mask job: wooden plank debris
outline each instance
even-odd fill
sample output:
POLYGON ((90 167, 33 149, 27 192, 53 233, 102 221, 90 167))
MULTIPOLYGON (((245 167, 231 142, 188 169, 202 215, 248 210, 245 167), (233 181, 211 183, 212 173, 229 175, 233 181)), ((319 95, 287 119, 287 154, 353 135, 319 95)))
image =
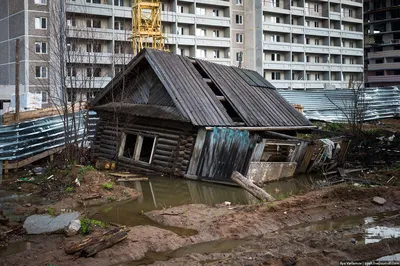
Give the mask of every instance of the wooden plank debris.
POLYGON ((148 178, 146 177, 139 177, 137 178, 121 178, 117 179, 117 182, 128 182, 143 181, 148 181, 148 178))
POLYGON ((133 174, 128 172, 115 172, 111 173, 107 173, 112 176, 125 178, 134 177, 138 177, 141 175, 137 174, 133 174))
MULTIPOLYGON (((59 108, 54 107, 52 108, 47 108, 36 110, 31 111, 21 112, 19 116, 19 122, 35 119, 48 116, 62 115, 63 114, 63 110, 59 108)), ((3 116, 3 123, 6 125, 16 123, 15 117, 15 113, 5 113, 3 116)), ((78 112, 80 110, 86 109, 86 105, 87 104, 84 103, 80 104, 75 104, 73 110, 74 112, 78 112)), ((72 112, 72 107, 68 107, 68 113, 72 112)))

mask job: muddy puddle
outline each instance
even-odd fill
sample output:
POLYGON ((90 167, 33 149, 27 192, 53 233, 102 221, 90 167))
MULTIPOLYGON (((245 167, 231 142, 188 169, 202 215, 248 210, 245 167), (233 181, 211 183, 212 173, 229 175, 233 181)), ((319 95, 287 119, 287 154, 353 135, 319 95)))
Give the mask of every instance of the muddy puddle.
POLYGON ((166 261, 174 258, 178 258, 183 257, 187 255, 195 253, 199 254, 222 253, 229 252, 238 247, 256 239, 258 237, 247 237, 249 238, 237 239, 226 239, 208 242, 201 243, 183 247, 170 252, 148 252, 144 258, 140 260, 114 265, 115 266, 129 266, 148 265, 153 263, 157 261, 166 261))
POLYGON ((17 242, 9 244, 7 247, 1 247, 0 250, 0 258, 3 257, 9 256, 15 254, 31 249, 33 243, 27 241, 23 241, 21 242, 17 242))
MULTIPOLYGON (((225 239, 197 244, 183 247, 171 252, 162 252, 158 253, 154 252, 148 252, 144 258, 137 261, 133 261, 122 264, 114 265, 117 266, 125 266, 148 265, 158 261, 166 261, 171 259, 183 257, 192 253, 201 254, 222 253, 233 252, 235 248, 257 242, 262 240, 262 236, 251 236, 241 239, 225 239)), ((306 226, 302 225, 289 228, 290 229, 295 229, 302 228, 308 231, 338 231, 349 230, 355 227, 371 224, 378 222, 382 219, 398 214, 398 212, 388 212, 373 216, 355 216, 345 217, 328 221, 316 222, 306 226)), ((374 226, 365 229, 363 234, 360 239, 357 239, 357 244, 368 244, 378 242, 387 238, 395 238, 400 237, 400 228, 396 227, 374 226)), ((375 259, 377 260, 382 261, 399 261, 400 254, 395 254, 393 255, 375 259)))
MULTIPOLYGON (((143 213, 158 209, 168 208, 188 204, 204 204, 213 206, 228 201, 234 204, 250 204, 258 202, 255 198, 240 187, 230 186, 184 179, 160 177, 151 177, 148 181, 120 182, 120 185, 132 187, 143 194, 137 200, 118 203, 118 202, 91 208, 87 210, 92 218, 98 219, 107 222, 111 222, 127 226, 148 225, 158 226, 143 214, 143 213)), ((310 179, 305 176, 302 176, 277 182, 270 182, 264 187, 268 192, 275 196, 292 194, 296 194, 308 191, 312 186, 310 179)))

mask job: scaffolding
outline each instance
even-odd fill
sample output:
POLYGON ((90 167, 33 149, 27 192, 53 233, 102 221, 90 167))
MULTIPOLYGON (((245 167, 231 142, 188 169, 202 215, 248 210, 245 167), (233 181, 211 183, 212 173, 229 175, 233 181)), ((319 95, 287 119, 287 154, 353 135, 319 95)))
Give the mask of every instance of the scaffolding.
POLYGON ((150 48, 160 50, 165 50, 165 37, 163 36, 161 24, 161 0, 132 0, 132 43, 133 51, 134 55, 138 54, 143 48, 150 48))

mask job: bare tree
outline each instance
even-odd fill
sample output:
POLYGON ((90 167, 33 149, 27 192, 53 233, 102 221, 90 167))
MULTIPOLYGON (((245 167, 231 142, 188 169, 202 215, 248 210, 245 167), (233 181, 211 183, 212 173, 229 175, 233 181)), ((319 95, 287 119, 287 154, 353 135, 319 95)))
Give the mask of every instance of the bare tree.
POLYGON ((349 90, 352 96, 347 99, 342 100, 342 105, 338 104, 334 101, 327 95, 326 95, 328 99, 340 112, 345 117, 350 129, 350 133, 355 136, 362 134, 362 129, 365 119, 366 112, 368 107, 365 101, 365 88, 363 80, 355 80, 349 79, 349 90))
MULTIPOLYGON (((45 78, 39 79, 35 78, 31 81, 36 85, 36 91, 48 91, 48 98, 52 106, 56 108, 63 120, 66 155, 67 162, 79 161, 81 157, 79 146, 83 146, 87 134, 88 116, 79 111, 84 108, 84 104, 91 96, 104 82, 104 77, 111 77, 113 73, 109 73, 100 67, 103 59, 102 55, 102 42, 93 42, 96 32, 92 27, 99 27, 95 23, 102 23, 96 19, 87 15, 83 15, 78 19, 72 14, 66 13, 65 6, 65 1, 49 1, 49 8, 50 17, 47 24, 50 35, 47 42, 46 53, 37 55, 36 51, 30 51, 46 62, 46 73, 45 78)), ((78 12, 81 14, 87 14, 87 12, 78 12)))

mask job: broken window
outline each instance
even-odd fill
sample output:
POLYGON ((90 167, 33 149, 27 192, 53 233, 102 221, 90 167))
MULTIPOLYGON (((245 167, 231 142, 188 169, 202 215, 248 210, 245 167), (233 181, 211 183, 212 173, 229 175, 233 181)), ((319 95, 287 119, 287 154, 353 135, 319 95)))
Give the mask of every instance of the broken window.
POLYGON ((130 134, 125 134, 124 133, 119 152, 119 156, 122 157, 150 164, 152 161, 153 154, 155 149, 156 137, 148 135, 130 134))
POLYGON ((293 144, 281 143, 268 143, 268 141, 265 145, 264 150, 261 157, 261 162, 290 162, 292 158, 292 156, 296 147, 297 146, 293 144))

